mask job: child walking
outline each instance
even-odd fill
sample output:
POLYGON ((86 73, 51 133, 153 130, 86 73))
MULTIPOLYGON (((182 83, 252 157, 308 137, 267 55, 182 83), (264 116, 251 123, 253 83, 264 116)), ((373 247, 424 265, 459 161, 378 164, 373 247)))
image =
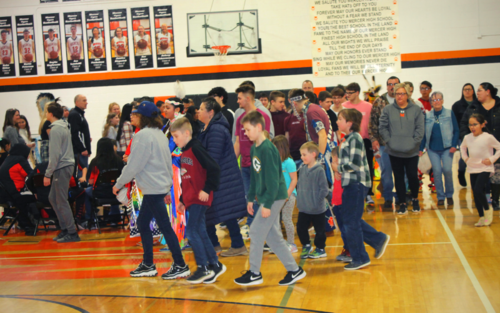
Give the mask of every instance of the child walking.
POLYGON ((278 285, 290 285, 305 277, 306 273, 295 261, 284 239, 279 225, 280 213, 288 197, 285 180, 281 167, 281 159, 277 148, 264 136, 265 120, 261 113, 257 111, 253 111, 246 114, 242 121, 246 136, 254 143, 251 148, 250 155, 251 173, 250 186, 247 196, 247 210, 250 215, 254 214, 253 204, 254 198, 260 206, 254 217, 250 230, 251 243, 249 260, 251 268, 242 276, 235 279, 235 283, 241 285, 255 285, 263 283, 263 277, 260 271, 262 261, 264 241, 268 244, 288 271, 284 279, 280 281, 278 285))
POLYGON ((218 261, 217 254, 209 237, 206 228, 205 212, 212 205, 213 197, 213 192, 217 190, 219 186, 220 174, 220 167, 203 147, 200 141, 192 138, 192 128, 191 124, 187 118, 183 117, 176 120, 171 126, 170 131, 177 146, 182 148, 181 165, 182 187, 182 198, 178 210, 182 212, 187 208, 189 214, 186 231, 186 235, 193 250, 197 265, 197 270, 186 280, 192 284, 205 283, 214 283, 218 277, 226 271, 226 267, 218 261))
POLYGON ((297 231, 302 247, 301 259, 314 258, 326 258, 326 253, 325 249, 326 241, 326 235, 325 230, 326 222, 325 213, 327 209, 326 204, 326 197, 328 193, 328 184, 324 168, 317 160, 319 153, 319 148, 317 144, 313 142, 307 142, 301 146, 300 150, 302 160, 304 165, 299 170, 297 205, 299 212, 297 224, 297 231), (313 252, 308 231, 311 222, 313 224, 316 234, 314 242, 316 248, 313 252))
POLYGON ((486 198, 485 188, 488 181, 495 171, 494 164, 500 156, 500 143, 496 140, 494 136, 483 131, 487 124, 483 115, 475 113, 471 115, 469 122, 469 126, 471 133, 465 136, 460 148, 461 149, 462 159, 466 162, 468 170, 470 174, 471 186, 473 190, 475 204, 479 214, 480 219, 475 225, 476 227, 487 226, 491 225, 493 217, 493 211, 490 207, 486 198), (493 154, 494 148, 496 152, 493 154))
POLYGON ((278 150, 282 162, 281 164, 282 170, 286 185, 288 194, 288 199, 285 204, 282 211, 282 219, 284 223, 287 237, 287 242, 291 252, 293 253, 298 251, 297 247, 294 242, 294 238, 295 228, 292 220, 293 210, 295 206, 296 198, 297 173, 296 165, 291 157, 289 148, 288 141, 284 135, 278 135, 272 141, 278 150))
POLYGON ((375 249, 375 258, 380 258, 384 253, 390 239, 390 236, 377 231, 363 220, 362 217, 364 210, 364 203, 368 190, 372 186, 369 168, 366 156, 363 140, 359 133, 362 114, 358 111, 354 109, 345 109, 339 112, 337 123, 340 131, 346 134, 345 138, 341 145, 339 162, 332 165, 333 170, 341 176, 342 186, 343 187, 341 215, 345 230, 345 237, 352 260, 349 264, 344 267, 345 270, 356 270, 367 266, 371 263, 363 242, 365 242, 375 249))

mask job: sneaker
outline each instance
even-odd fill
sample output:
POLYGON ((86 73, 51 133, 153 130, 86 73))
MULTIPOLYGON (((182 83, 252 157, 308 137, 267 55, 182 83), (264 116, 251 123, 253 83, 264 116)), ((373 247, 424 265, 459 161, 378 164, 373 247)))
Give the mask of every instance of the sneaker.
POLYGON ((53 238, 53 241, 58 241, 56 240, 60 239, 68 234, 67 230, 62 230, 57 236, 53 238))
POLYGON ((393 205, 393 202, 390 200, 386 200, 384 203, 384 208, 387 209, 392 209, 393 205))
POLYGON ((336 258, 337 261, 343 261, 346 256, 350 256, 350 254, 348 250, 344 249, 343 249, 341 253, 342 254, 339 254, 336 258))
POLYGON ((489 210, 485 210, 484 213, 485 220, 484 221, 484 225, 487 226, 491 225, 493 218, 493 210, 490 208, 489 210))
POLYGON ((257 275, 253 273, 249 270, 242 276, 234 280, 236 284, 245 286, 262 284, 263 282, 263 278, 260 272, 257 275))
POLYGON ((223 257, 228 257, 244 255, 248 255, 248 250, 246 246, 245 245, 239 248, 232 248, 232 247, 227 250, 220 253, 220 256, 223 257))
POLYGON ((81 241, 80 237, 79 237, 78 233, 70 234, 69 233, 55 241, 59 242, 57 243, 62 243, 77 242, 81 241))
POLYGON ((245 217, 244 217, 237 219, 238 224, 242 224, 245 220, 245 217))
POLYGON ((367 195, 366 198, 366 203, 370 206, 374 206, 375 204, 375 203, 371 196, 369 195, 367 195))
POLYGON ((265 243, 263 249, 265 251, 269 251, 270 249, 270 248, 267 243, 265 243))
POLYGON ((174 263, 173 262, 171 266, 169 269, 166 273, 162 274, 161 278, 165 280, 170 280, 175 279, 188 277, 191 273, 188 265, 187 264, 183 267, 180 266, 174 263))
POLYGON ((402 215, 407 213, 407 204, 405 203, 401 203, 399 206, 399 208, 397 213, 400 215, 402 215))
POLYGON ((302 250, 301 255, 300 254, 301 259, 307 259, 310 252, 312 248, 310 244, 306 244, 308 245, 303 246, 302 250))
POLYGON ((444 206, 444 200, 438 200, 437 203, 438 206, 444 206))
POLYGON ((289 244, 289 248, 291 253, 295 253, 298 252, 298 249, 296 244, 289 244))
POLYGON ((458 178, 459 182, 462 187, 467 187, 467 184, 465 176, 465 171, 458 171, 458 178))
POLYGON ((215 247, 214 248, 214 249, 217 255, 221 255, 220 254, 222 251, 222 249, 220 245, 219 245, 215 247))
POLYGON ((378 247, 375 251, 375 253, 374 257, 377 259, 381 258, 383 255, 385 251, 390 240, 390 236, 388 235, 386 235, 386 239, 385 240, 382 244, 382 245, 378 247))
POLYGON ((206 266, 198 266, 196 271, 189 277, 187 279, 188 282, 193 284, 197 284, 201 283, 205 280, 211 278, 216 274, 206 266))
POLYGON ((480 227, 485 226, 485 217, 480 217, 479 221, 473 225, 476 227, 480 227))
POLYGON ((240 232, 241 233, 244 240, 246 240, 250 239, 249 232, 249 226, 247 225, 245 225, 241 227, 240 232))
POLYGON ((220 223, 219 226, 220 229, 227 229, 227 227, 225 223, 220 223))
POLYGON ((315 259, 322 258, 326 258, 327 256, 327 255, 324 249, 321 249, 317 248, 311 253, 309 253, 308 258, 315 259))
POLYGON ((78 221, 77 226, 79 230, 83 230, 88 229, 88 221, 81 221, 83 222, 79 222, 78 221))
POLYGON ((209 269, 214 273, 213 277, 206 279, 202 282, 205 284, 210 284, 215 282, 218 277, 224 273, 225 273, 226 269, 227 269, 225 265, 220 262, 216 263, 218 264, 213 265, 209 265, 209 269))
POLYGON ((354 263, 352 262, 345 266, 344 267, 345 270, 355 270, 360 269, 367 266, 371 264, 371 262, 369 261, 365 263, 354 263))
POLYGON ((153 264, 150 266, 145 265, 144 262, 141 262, 138 267, 134 270, 130 272, 130 276, 133 277, 153 277, 157 276, 158 272, 157 272, 155 264, 153 264))
POLYGON ((284 278, 284 279, 279 282, 279 285, 283 286, 288 285, 294 284, 297 281, 305 277, 306 275, 306 273, 300 266, 298 270, 293 272, 291 271, 288 272, 284 278))
POLYGON ((414 213, 419 213, 421 211, 419 203, 419 200, 417 199, 413 199, 412 202, 412 208, 413 206, 412 211, 414 213))
POLYGON ((454 201, 453 198, 447 198, 447 205, 451 205, 450 206, 454 205, 454 201))

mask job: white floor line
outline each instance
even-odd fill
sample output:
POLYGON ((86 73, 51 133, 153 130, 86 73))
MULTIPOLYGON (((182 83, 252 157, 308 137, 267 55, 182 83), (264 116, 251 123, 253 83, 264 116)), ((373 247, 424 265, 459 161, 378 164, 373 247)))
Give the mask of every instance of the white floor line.
MULTIPOLYGON (((427 243, 401 243, 387 244, 390 246, 398 246, 415 245, 431 245, 448 244, 452 244, 452 242, 431 242, 427 243)), ((326 246, 326 248, 341 248, 344 246, 342 245, 339 245, 335 246, 326 246)), ((368 246, 366 243, 365 246, 368 246)))
POLYGON ((455 250, 465 270, 485 308, 487 313, 494 313, 496 312, 488 298, 479 282, 462 251, 459 246, 454 236, 443 217, 440 211, 437 210, 436 213, 441 223, 451 242, 451 243, 455 250))

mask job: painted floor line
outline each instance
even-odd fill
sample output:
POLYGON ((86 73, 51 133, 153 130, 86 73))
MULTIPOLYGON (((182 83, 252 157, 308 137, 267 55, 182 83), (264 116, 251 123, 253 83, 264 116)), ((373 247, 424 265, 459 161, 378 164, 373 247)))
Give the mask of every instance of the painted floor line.
POLYGON ((464 268, 466 273, 471 281, 473 286, 475 289, 485 308, 487 313, 494 313, 496 312, 483 289, 459 246, 453 234, 447 224, 440 211, 436 211, 436 213, 456 252, 464 268))

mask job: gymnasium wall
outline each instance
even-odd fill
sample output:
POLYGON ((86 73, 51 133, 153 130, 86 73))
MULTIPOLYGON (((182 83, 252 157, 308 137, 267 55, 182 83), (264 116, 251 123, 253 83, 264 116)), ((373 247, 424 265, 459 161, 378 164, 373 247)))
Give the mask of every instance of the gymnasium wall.
MULTIPOLYGON (((181 79, 188 94, 206 94, 212 87, 221 86, 232 92, 244 79, 251 79, 259 90, 287 89, 301 86, 302 80, 311 79, 316 87, 332 86, 357 82, 364 88, 368 87, 361 76, 350 76, 315 78, 311 73, 311 44, 309 12, 309 0, 213 0, 167 1, 163 0, 137 1, 118 0, 69 2, 53 4, 40 4, 39 0, 0 1, 0 16, 34 15, 36 32, 38 60, 42 60, 40 45, 42 37, 40 15, 46 13, 65 12, 103 9, 107 26, 107 9, 165 5, 172 5, 176 64, 174 68, 79 74, 43 75, 44 65, 39 61, 38 76, 32 77, 0 78, 0 106, 3 113, 7 108, 16 107, 29 119, 33 133, 38 129, 39 117, 35 104, 36 96, 41 92, 51 92, 62 99, 64 105, 73 106, 73 98, 78 92, 87 96, 89 103, 86 115, 91 127, 94 149, 101 132, 109 102, 117 102, 122 105, 139 96, 159 96, 174 95, 174 80, 181 79), (257 8, 259 17, 259 34, 262 44, 262 54, 232 55, 228 56, 225 64, 219 65, 214 57, 186 57, 187 35, 186 13, 240 10, 257 8)), ((500 86, 500 2, 495 0, 423 0, 419 1, 399 0, 399 8, 402 72, 395 74, 403 80, 413 81, 417 86, 423 80, 428 80, 445 95, 445 106, 449 107, 460 97, 461 87, 468 81, 476 86, 485 80, 500 86)), ((376 80, 384 86, 389 74, 376 74, 376 80)), ((105 45, 109 50, 109 37, 105 45)), ((129 10, 128 15, 130 28, 131 22, 129 10)), ((2 112, 0 122, 5 118, 2 112)))

